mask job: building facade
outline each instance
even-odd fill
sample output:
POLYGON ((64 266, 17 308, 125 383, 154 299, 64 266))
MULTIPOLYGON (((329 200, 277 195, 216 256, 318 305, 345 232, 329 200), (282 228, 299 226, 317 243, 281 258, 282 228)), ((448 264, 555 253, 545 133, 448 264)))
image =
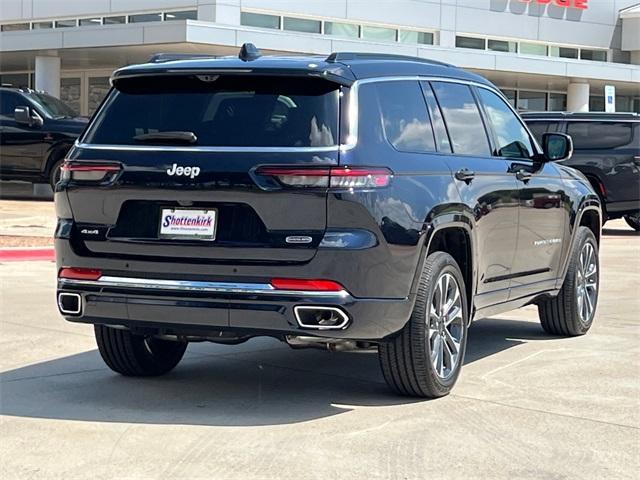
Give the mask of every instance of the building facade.
POLYGON ((0 82, 44 90, 65 100, 84 116, 92 113, 108 90, 110 73, 119 66, 146 61, 154 52, 179 52, 218 55, 236 54, 240 45, 250 41, 266 53, 303 53, 327 55, 333 51, 383 52, 424 57, 458 65, 484 75, 501 88, 514 106, 524 110, 605 111, 605 86, 615 87, 615 110, 640 112, 640 2, 627 0, 209 0, 0 0, 0 82))

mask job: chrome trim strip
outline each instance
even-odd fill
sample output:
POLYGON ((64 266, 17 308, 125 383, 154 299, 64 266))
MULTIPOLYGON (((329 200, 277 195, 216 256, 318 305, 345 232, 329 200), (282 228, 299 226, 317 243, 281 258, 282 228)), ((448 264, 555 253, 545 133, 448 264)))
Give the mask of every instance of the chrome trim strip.
POLYGON ((225 147, 203 146, 176 146, 172 145, 168 146, 148 145, 117 145, 80 143, 77 140, 74 147, 90 150, 131 151, 162 151, 173 152, 177 151, 184 152, 336 152, 340 149, 339 145, 319 147, 235 147, 231 146, 225 147))
POLYGON ((309 297, 345 297, 349 295, 345 290, 336 292, 316 291, 276 290, 271 284, 261 283, 208 282, 203 281, 153 279, 127 277, 104 276, 97 280, 81 280, 60 278, 59 281, 67 285, 103 287, 130 288, 145 290, 168 290, 183 291, 250 294, 263 295, 277 295, 309 297))

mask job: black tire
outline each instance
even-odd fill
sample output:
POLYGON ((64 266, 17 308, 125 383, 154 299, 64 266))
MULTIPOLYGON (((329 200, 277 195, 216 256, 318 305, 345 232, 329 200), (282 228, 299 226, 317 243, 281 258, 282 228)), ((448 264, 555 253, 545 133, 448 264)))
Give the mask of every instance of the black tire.
MULTIPOLYGON (((457 380, 463 363, 467 339, 468 309, 464 279, 456 262, 449 254, 442 252, 435 252, 427 257, 420 279, 415 306, 409 321, 398 335, 379 344, 378 352, 384 378, 391 389, 402 395, 431 398, 441 397, 449 393, 457 380), (428 323, 432 319, 426 315, 431 308, 438 285, 438 281, 449 273, 449 281, 453 276, 459 289, 461 321, 456 322, 456 329, 460 336, 457 361, 445 379, 439 375, 432 362, 432 347, 428 337, 429 333, 428 323)), ((447 340, 442 348, 451 349, 447 340)), ((441 334, 434 330, 435 340, 441 334)))
POLYGON ((128 330, 117 329, 102 325, 95 325, 94 330, 99 351, 104 361, 111 370, 126 376, 157 376, 167 373, 177 365, 183 356, 187 346, 187 342, 165 340, 133 334, 128 330))
POLYGON ((49 172, 49 183, 53 191, 55 192, 55 186, 60 178, 60 169, 64 160, 63 158, 54 161, 49 172))
POLYGON ((625 215, 624 218, 627 224, 637 232, 639 232, 640 230, 640 212, 632 215, 625 215))
POLYGON ((541 301, 537 304, 542 328, 549 334, 560 336, 574 336, 585 335, 592 325, 596 310, 599 291, 599 265, 598 244, 592 231, 584 226, 579 228, 570 256, 568 270, 562 287, 558 295, 541 301), (595 288, 595 297, 592 310, 589 315, 582 319, 580 311, 579 295, 581 280, 580 271, 581 254, 588 243, 592 246, 596 270, 594 275, 596 283, 595 288))

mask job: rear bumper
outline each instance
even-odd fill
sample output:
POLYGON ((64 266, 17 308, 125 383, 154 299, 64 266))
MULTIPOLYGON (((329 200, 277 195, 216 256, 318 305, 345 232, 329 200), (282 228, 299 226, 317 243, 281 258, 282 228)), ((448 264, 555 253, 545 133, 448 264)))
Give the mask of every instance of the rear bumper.
MULTIPOLYGON (((182 334, 194 331, 203 332, 236 331, 245 335, 299 335, 360 340, 380 340, 402 329, 410 317, 414 301, 413 294, 403 298, 358 298, 346 291, 336 292, 275 291, 271 285, 254 277, 247 280, 237 275, 228 277, 233 281, 224 281, 199 275, 186 279, 184 274, 157 273, 145 274, 138 271, 106 271, 99 280, 58 280, 57 294, 78 294, 82 303, 77 314, 63 314, 67 320, 75 322, 115 325, 136 328, 152 329, 162 333, 182 334), (348 323, 339 329, 304 328, 297 322, 294 309, 299 306, 337 307, 348 316, 348 323)), ((67 241, 57 240, 58 265, 63 266, 59 256, 64 253, 66 262, 71 253, 67 241)), ((94 268, 101 268, 101 264, 93 264, 94 268)))

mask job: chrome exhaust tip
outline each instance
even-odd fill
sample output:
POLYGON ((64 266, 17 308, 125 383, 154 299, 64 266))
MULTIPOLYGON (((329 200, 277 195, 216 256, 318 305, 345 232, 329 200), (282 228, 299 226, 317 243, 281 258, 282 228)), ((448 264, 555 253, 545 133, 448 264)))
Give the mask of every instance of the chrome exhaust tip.
POLYGON ((296 306, 294 309, 294 314, 299 326, 306 329, 325 330, 340 330, 346 328, 350 320, 349 316, 341 309, 336 307, 310 306, 296 306))
POLYGON ((69 293, 63 292, 58 294, 58 305, 60 312, 66 315, 80 315, 82 308, 82 299, 80 294, 74 293, 69 293))

